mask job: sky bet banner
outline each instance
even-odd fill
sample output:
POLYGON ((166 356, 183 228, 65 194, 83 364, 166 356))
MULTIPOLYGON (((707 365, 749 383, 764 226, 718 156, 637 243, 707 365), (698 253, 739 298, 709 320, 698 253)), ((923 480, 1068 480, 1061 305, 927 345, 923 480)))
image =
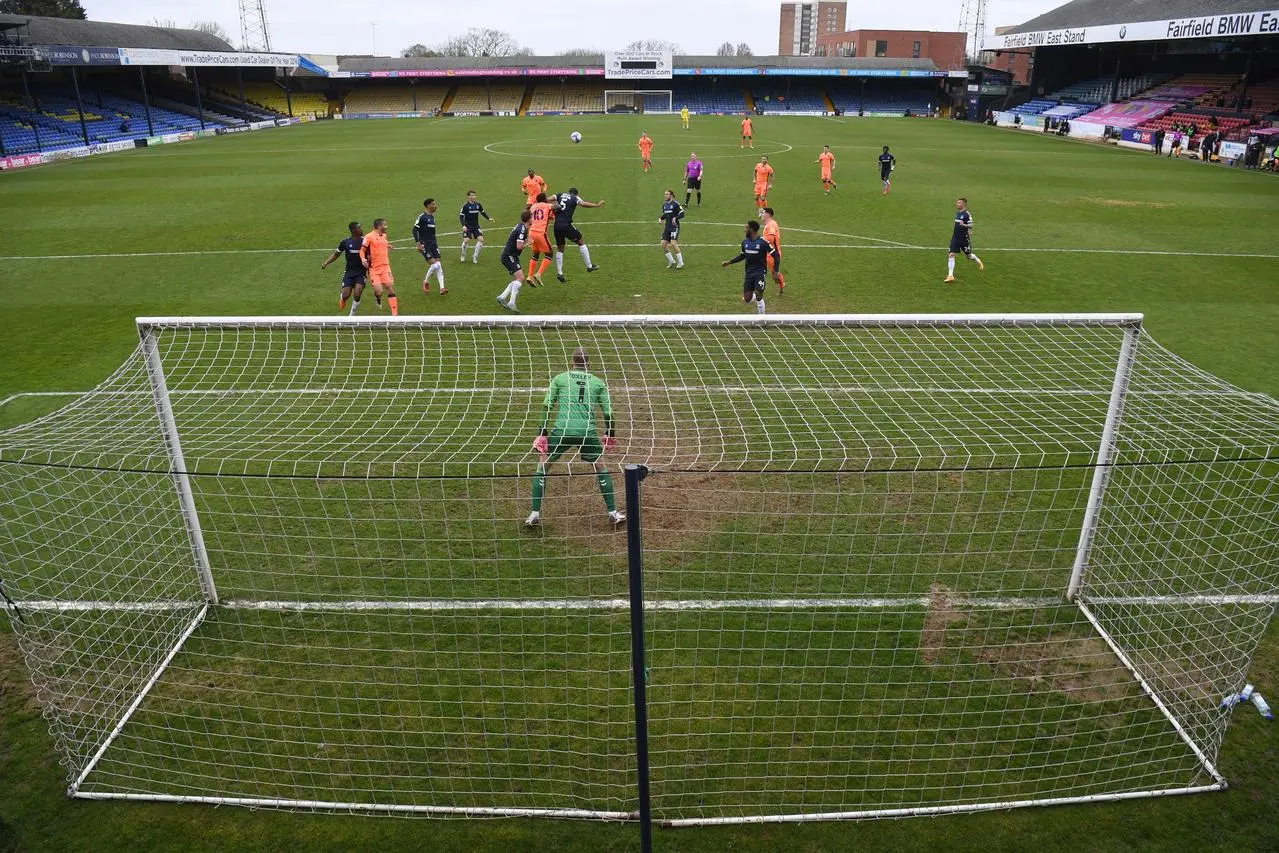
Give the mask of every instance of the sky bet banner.
POLYGON ((1279 34, 1279 8, 1267 11, 1260 11, 1090 27, 1072 28, 995 36, 987 39, 985 46, 987 50, 1005 50, 1078 44, 1085 44, 1243 36, 1265 34, 1279 34))

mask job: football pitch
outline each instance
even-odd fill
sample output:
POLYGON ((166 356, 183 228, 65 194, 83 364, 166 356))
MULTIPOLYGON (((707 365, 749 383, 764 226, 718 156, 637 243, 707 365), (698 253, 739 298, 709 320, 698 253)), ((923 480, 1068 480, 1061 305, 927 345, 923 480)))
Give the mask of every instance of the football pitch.
MULTIPOLYGON (((0 176, 0 207, 11 223, 3 251, 6 357, 0 365, 0 424, 10 427, 52 410, 106 378, 136 347, 135 315, 336 314, 340 268, 319 269, 353 219, 388 218, 401 311, 406 314, 490 314, 507 279, 497 255, 523 203, 518 182, 533 167, 558 191, 574 185, 603 209, 580 210, 576 219, 601 269, 588 275, 574 250, 566 258, 567 281, 521 292, 520 309, 528 314, 754 313, 740 302, 741 267, 722 270, 754 214, 750 167, 765 153, 778 172, 771 202, 783 227, 787 291, 768 295, 770 313, 1144 312, 1150 334, 1176 353, 1247 390, 1279 395, 1279 302, 1271 221, 1279 208, 1279 186, 1264 176, 1033 135, 934 121, 767 117, 757 120, 754 152, 739 149, 736 119, 697 117, 686 133, 674 117, 333 122, 191 143, 0 176), (662 190, 672 188, 681 202, 683 165, 694 150, 707 165, 703 205, 690 208, 681 236, 687 268, 668 272, 659 244, 662 190), (448 295, 421 293, 424 264, 410 246, 409 228, 427 195, 439 199, 448 295), (984 273, 960 258, 957 285, 942 284, 955 197, 969 198, 984 273), (455 212, 472 188, 494 218, 479 264, 458 262, 455 212), (823 143, 836 152, 838 190, 823 196, 815 161, 823 143), (875 159, 886 144, 900 161, 891 196, 881 196, 875 159), (642 129, 654 137, 656 169, 643 174, 634 143, 642 129)), ((184 849, 305 846, 323 849, 627 850, 639 846, 634 825, 536 821, 410 821, 71 801, 10 634, 4 634, 0 778, 11 793, 0 805, 0 844, 20 849, 159 849, 182 837, 184 849)), ((921 821, 680 830, 660 834, 655 850, 884 848, 984 849, 1261 849, 1279 844, 1275 729, 1246 706, 1237 710, 1220 764, 1233 788, 1224 794, 921 821)), ((313 615, 279 625, 268 613, 254 629, 314 639, 345 630, 313 615)), ((1272 626, 1249 680, 1277 693, 1279 637, 1272 626)), ((189 652, 214 658, 219 644, 259 642, 241 626, 223 638, 216 619, 189 652)), ((203 494, 213 513, 228 518, 275 495, 203 494)), ((761 666, 790 666, 751 646, 767 634, 728 616, 720 628, 743 635, 743 659, 759 653, 761 666)), ((518 504, 518 496, 481 484, 439 497, 464 508, 472 500, 518 504)), ((206 689, 225 690, 237 680, 268 686, 278 672, 252 672, 252 661, 219 674, 206 689)), ((584 631, 605 638, 590 669, 616 670, 613 616, 584 631)), ((202 683, 179 678, 147 713, 180 707, 202 683)), ((579 719, 568 709, 558 726, 601 726, 601 739, 625 740, 625 724, 579 719)), ((188 774, 181 762, 218 762, 212 755, 155 756, 155 774, 188 774)), ((413 442, 420 437, 377 434, 376 424, 351 424, 353 442, 413 442)), ((441 650, 424 645, 406 658, 371 663, 405 672, 441 650)), ((1037 627, 990 615, 981 628, 1025 637, 1037 627)), ((754 546, 785 543, 787 522, 775 518, 776 529, 752 532, 754 546)), ((226 560, 231 585, 253 589, 253 567, 226 560)), ((802 587, 803 568, 772 559, 766 570, 802 587)), ((518 658, 525 626, 514 623, 498 656, 518 658)), ((1058 485, 1064 513, 1078 505, 1083 480, 1058 485)), ((394 615, 355 618, 381 626, 347 631, 397 633, 394 615)), ((684 686, 693 712, 725 698, 699 696, 695 680, 684 686)), ((372 494, 369 506, 422 500, 406 494, 372 494)), ((929 699, 889 693, 867 710, 929 699)), ((500 596, 516 579, 493 576, 482 592, 500 596)), ((677 647, 697 650, 695 636, 684 645, 677 615, 670 620, 677 647)), ((583 690, 622 691, 626 685, 592 680, 583 690)), ((495 649, 451 649, 478 662, 495 649)), ((683 734, 692 749, 706 732, 695 725, 683 734)), ((1113 694, 1117 715, 1142 713, 1120 706, 1132 697, 1113 694)), ((822 481, 814 489, 838 505, 837 491, 822 481)), ((1002 795, 1016 792, 1015 774, 995 786, 1002 795)), ((460 683, 452 700, 464 706, 470 685, 460 683)), ((751 578, 726 571, 742 588, 751 591, 751 578)), ((1032 582, 1052 591, 1060 581, 1046 576, 1032 582)), ((897 803, 888 782, 874 796, 897 803)), ((813 767, 817 776, 837 774, 835 764, 813 767)), ((462 736, 441 748, 473 749, 462 736)), ((345 597, 350 578, 329 577, 345 597)), ((884 781, 897 779, 890 766, 874 770, 884 781)), ((313 506, 323 495, 304 495, 297 505, 313 506)), ((709 664, 689 655, 687 672, 709 664)), ((366 295, 362 315, 379 311, 366 295)), ((604 562, 599 577, 621 570, 604 562)))

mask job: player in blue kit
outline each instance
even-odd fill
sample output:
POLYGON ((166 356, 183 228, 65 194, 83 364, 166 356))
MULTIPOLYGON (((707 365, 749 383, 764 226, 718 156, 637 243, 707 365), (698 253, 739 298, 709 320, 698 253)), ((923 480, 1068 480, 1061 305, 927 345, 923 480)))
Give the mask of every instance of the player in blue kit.
POLYGON ((764 295, 768 273, 768 260, 771 256, 776 264, 781 262, 776 249, 760 236, 760 224, 753 220, 746 223, 745 238, 741 244, 741 251, 737 256, 722 263, 723 267, 744 261, 746 265, 743 287, 743 301, 747 303, 754 301, 759 314, 766 314, 766 309, 764 295))
POLYGON ((552 200, 556 207, 556 213, 554 221, 554 231, 556 252, 555 261, 557 272, 556 278, 560 282, 566 282, 563 269, 564 265, 564 252, 567 242, 571 240, 577 244, 588 273, 596 271, 600 268, 592 263, 589 248, 585 243, 582 235, 573 224, 573 217, 578 207, 587 208, 602 208, 606 202, 591 203, 581 198, 577 187, 571 187, 568 191, 560 193, 552 200))
POLYGON ((888 195, 891 191, 891 177, 896 165, 896 160, 894 155, 890 153, 890 146, 883 146, 883 151, 878 160, 880 171, 880 177, 883 187, 883 195, 888 195))
POLYGON ((360 223, 353 221, 348 226, 350 236, 341 240, 331 256, 322 265, 322 271, 340 257, 345 257, 346 261, 339 302, 340 310, 345 310, 348 301, 353 298, 348 316, 355 316, 358 311, 361 297, 367 281, 367 271, 363 264, 360 253, 364 234, 360 223))
POLYGON ((669 189, 665 191, 662 213, 660 220, 664 226, 662 238, 662 248, 666 251, 667 269, 681 269, 685 266, 679 244, 680 222, 685 217, 685 212, 683 208, 678 202, 674 191, 669 189))
POLYGON ((968 209, 968 199, 961 197, 956 202, 957 211, 954 221, 954 229, 949 249, 948 262, 948 273, 945 282, 950 283, 957 281, 954 275, 956 255, 962 253, 976 264, 979 271, 984 270, 984 263, 972 252, 971 241, 971 231, 973 227, 973 219, 968 209))
POLYGON ((520 221, 510 233, 501 256, 501 263, 512 279, 496 300, 502 307, 514 313, 520 313, 516 306, 518 293, 524 282, 522 267, 521 254, 529 239, 529 224, 533 216, 529 210, 524 210, 521 214, 520 221))
POLYGON ((480 227, 479 219, 482 215, 486 221, 493 220, 478 201, 476 190, 470 190, 467 194, 467 200, 462 206, 459 213, 459 217, 462 228, 462 236, 460 261, 465 262, 468 242, 474 241, 474 249, 472 257, 472 262, 477 265, 480 252, 484 245, 484 234, 480 227))
POLYGON ((447 293, 442 265, 442 255, 438 244, 435 215, 438 205, 434 198, 426 198, 423 204, 424 212, 420 214, 412 229, 412 234, 418 249, 428 264, 428 269, 423 282, 424 293, 430 293, 430 279, 433 274, 438 276, 440 295, 447 293))

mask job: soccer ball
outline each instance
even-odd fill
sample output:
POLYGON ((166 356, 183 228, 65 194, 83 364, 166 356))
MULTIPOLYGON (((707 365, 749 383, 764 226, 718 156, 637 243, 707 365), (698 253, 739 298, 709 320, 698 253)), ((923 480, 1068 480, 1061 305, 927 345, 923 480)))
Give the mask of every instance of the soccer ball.
POLYGON ((575 131, 570 134, 570 138, 573 143, 580 143, 582 140, 582 133, 575 131))

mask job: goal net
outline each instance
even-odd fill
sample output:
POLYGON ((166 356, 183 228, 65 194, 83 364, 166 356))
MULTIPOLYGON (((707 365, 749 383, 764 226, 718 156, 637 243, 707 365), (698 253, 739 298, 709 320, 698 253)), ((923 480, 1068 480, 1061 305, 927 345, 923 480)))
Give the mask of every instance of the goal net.
POLYGON ((673 90, 605 90, 605 110, 609 113, 635 113, 668 114, 673 113, 673 90))
POLYGON ((631 816, 636 808, 636 719, 629 624, 627 535, 608 520, 595 469, 572 454, 549 469, 541 527, 526 529, 546 385, 582 346, 611 393, 619 445, 602 462, 649 466, 638 505, 620 507, 641 519, 652 816, 673 823, 907 815, 1208 790, 1225 784, 1215 764, 1230 719, 1221 699, 1238 689, 1278 601, 1279 403, 1209 376, 1152 341, 1136 316, 140 319, 141 345, 111 378, 62 410, 0 435, 0 578, 20 645, 76 796, 454 815, 631 816))

